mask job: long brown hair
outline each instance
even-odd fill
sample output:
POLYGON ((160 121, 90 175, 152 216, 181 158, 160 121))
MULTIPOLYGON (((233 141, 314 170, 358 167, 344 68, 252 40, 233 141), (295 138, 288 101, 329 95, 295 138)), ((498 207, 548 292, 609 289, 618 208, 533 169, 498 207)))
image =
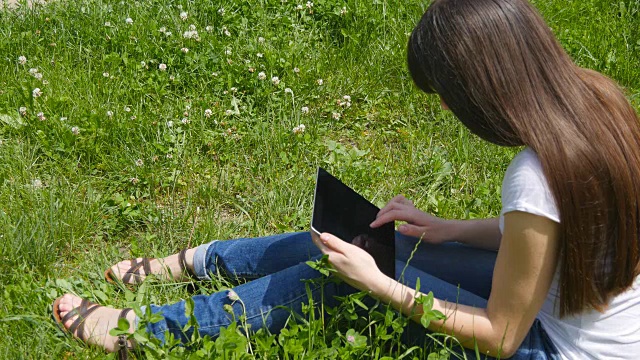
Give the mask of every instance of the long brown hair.
POLYGON ((619 87, 612 81, 599 73, 576 66, 559 44, 537 11, 525 0, 434 0, 412 33, 408 47, 408 65, 415 84, 425 92, 438 93, 457 118, 475 134, 492 143, 508 146, 529 146, 537 153, 560 214, 560 316, 572 315, 590 309, 604 311, 611 298, 630 287, 639 271, 640 199, 640 128, 637 115, 619 87))

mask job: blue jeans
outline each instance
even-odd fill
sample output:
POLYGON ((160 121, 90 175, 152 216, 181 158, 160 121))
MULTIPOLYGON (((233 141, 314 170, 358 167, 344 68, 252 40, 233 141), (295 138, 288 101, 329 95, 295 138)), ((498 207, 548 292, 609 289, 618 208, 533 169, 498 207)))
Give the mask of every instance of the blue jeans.
MULTIPOLYGON (((344 296, 358 291, 345 283, 323 282, 322 289, 318 282, 310 283, 302 281, 321 278, 320 274, 304 262, 319 257, 321 253, 312 241, 309 232, 277 235, 259 238, 249 238, 226 241, 215 241, 198 247, 194 256, 194 266, 196 274, 201 280, 208 280, 213 275, 232 279, 239 278, 252 280, 233 289, 245 305, 244 314, 253 331, 264 327, 274 334, 281 330, 292 313, 302 314, 302 303, 309 303, 307 285, 310 289, 315 302, 321 299, 321 291, 327 307, 338 306, 334 296, 344 296)), ((416 280, 420 278, 421 290, 433 292, 435 297, 452 302, 485 308, 490 289, 496 253, 455 243, 440 245, 419 244, 418 249, 408 263, 411 253, 419 240, 396 233, 396 274, 403 274, 402 282, 415 288, 416 280)), ((209 295, 197 295, 192 298, 195 306, 194 311, 202 335, 217 336, 221 328, 229 325, 232 319, 230 314, 222 308, 227 304, 232 305, 236 318, 243 313, 242 305, 229 299, 227 290, 209 295)), ((185 314, 185 301, 162 306, 151 305, 151 312, 163 314, 163 320, 147 325, 148 332, 163 341, 166 330, 184 341, 191 335, 182 331, 188 320, 185 314)), ((558 358, 557 351, 537 319, 513 359, 532 359, 541 360, 558 358)), ((427 330, 412 322, 405 331, 404 341, 415 344, 425 341, 427 330)), ((467 351, 470 358, 474 358, 472 351, 467 351)))

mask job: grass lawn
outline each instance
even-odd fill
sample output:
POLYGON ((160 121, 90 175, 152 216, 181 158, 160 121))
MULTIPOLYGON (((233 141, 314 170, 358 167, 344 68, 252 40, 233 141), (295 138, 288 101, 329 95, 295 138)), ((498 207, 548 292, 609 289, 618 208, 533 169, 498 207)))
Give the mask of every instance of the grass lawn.
MULTIPOLYGON (((69 291, 107 305, 124 306, 172 302, 190 295, 188 284, 147 283, 133 292, 108 285, 101 276, 105 268, 122 259, 140 256, 166 256, 181 249, 213 240, 308 230, 316 166, 325 167, 379 206, 400 192, 415 201, 417 206, 444 218, 485 218, 499 214, 501 178, 516 149, 491 146, 474 137, 450 114, 441 110, 437 98, 420 93, 412 84, 405 65, 405 48, 409 33, 427 6, 429 1, 314 0, 313 4, 291 0, 199 1, 177 0, 120 1, 78 0, 0 11, 0 345, 0 359, 102 358, 106 354, 63 336, 50 317, 50 304, 57 296, 69 291)), ((350 298, 338 311, 333 322, 299 321, 277 337, 262 332, 249 338, 253 355, 247 355, 247 339, 239 331, 229 331, 223 340, 196 339, 190 349, 152 344, 147 356, 207 358, 226 350, 228 358, 370 358, 427 357, 432 349, 408 348, 397 341, 404 319, 389 313, 388 325, 371 330, 367 322, 385 323, 386 314, 352 315, 357 302, 350 298), (360 339, 354 344, 345 342, 346 331, 360 339)), ((621 83, 636 108, 640 107, 640 1, 536 0, 535 4, 576 63, 605 73, 621 83)), ((209 293, 226 287, 223 281, 200 286, 195 293, 209 293)))

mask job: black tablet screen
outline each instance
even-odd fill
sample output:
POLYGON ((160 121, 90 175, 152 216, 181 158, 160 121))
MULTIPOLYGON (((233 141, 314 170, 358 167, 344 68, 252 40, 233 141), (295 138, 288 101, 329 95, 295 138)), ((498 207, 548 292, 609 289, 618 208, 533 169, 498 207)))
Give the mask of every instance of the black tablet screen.
POLYGON ((364 249, 372 255, 381 271, 391 277, 395 277, 395 226, 392 222, 375 229, 370 228, 369 224, 375 219, 379 209, 360 195, 323 169, 319 167, 317 177, 312 224, 312 228, 320 233, 327 232, 364 249))

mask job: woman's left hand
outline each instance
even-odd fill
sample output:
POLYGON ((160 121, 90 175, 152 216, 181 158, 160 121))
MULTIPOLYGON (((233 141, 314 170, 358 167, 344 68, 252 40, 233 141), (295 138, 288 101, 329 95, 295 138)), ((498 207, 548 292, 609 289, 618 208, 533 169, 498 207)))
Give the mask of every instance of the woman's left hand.
POLYGON ((364 250, 357 246, 342 240, 329 233, 323 233, 319 236, 313 236, 314 241, 321 251, 328 256, 328 261, 337 271, 338 276, 350 285, 362 291, 369 291, 373 289, 375 284, 381 281, 385 276, 378 268, 372 256, 364 250))

